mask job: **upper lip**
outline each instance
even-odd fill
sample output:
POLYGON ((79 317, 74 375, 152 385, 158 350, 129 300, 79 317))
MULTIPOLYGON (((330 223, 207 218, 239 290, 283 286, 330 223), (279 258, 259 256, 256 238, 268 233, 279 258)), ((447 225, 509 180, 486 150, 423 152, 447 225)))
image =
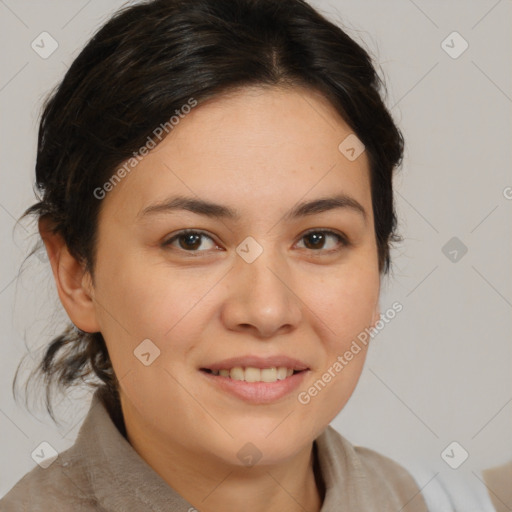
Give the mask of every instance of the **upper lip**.
POLYGON ((267 357, 261 357, 253 355, 248 355, 246 356, 236 357, 225 359, 221 361, 203 366, 200 368, 203 369, 215 370, 230 369, 236 367, 252 367, 261 369, 275 367, 283 367, 290 368, 297 371, 300 371, 309 369, 308 365, 297 359, 282 355, 267 357))

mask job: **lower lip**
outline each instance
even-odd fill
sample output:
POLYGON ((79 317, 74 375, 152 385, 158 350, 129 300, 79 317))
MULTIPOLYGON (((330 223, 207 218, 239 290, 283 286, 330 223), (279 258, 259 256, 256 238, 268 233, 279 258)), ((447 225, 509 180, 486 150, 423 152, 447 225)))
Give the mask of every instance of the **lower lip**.
POLYGON ((230 377, 219 376, 200 370, 200 373, 206 377, 212 384, 217 386, 222 390, 242 400, 252 404, 266 404, 274 402, 282 398, 291 393, 300 386, 309 370, 305 370, 294 374, 284 379, 269 383, 265 382, 249 382, 231 379, 230 377))

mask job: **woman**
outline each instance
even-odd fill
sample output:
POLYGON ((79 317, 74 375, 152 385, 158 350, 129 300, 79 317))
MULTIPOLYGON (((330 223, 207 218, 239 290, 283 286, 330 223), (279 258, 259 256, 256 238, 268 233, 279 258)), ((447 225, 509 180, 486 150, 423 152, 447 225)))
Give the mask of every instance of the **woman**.
POLYGON ((41 199, 24 213, 37 217, 61 302, 73 324, 49 345, 39 369, 48 382, 47 405, 51 413, 50 389, 54 383, 65 387, 85 380, 97 388, 74 447, 30 471, 0 502, 3 510, 154 510, 249 511, 427 510, 420 490, 407 470, 377 452, 353 446, 329 425, 352 395, 366 359, 369 332, 379 319, 380 278, 390 270, 389 245, 397 239, 391 178, 403 155, 403 138, 380 98, 381 83, 366 51, 302 0, 155 0, 124 8, 102 27, 81 52, 45 106, 40 126, 36 173, 41 199))

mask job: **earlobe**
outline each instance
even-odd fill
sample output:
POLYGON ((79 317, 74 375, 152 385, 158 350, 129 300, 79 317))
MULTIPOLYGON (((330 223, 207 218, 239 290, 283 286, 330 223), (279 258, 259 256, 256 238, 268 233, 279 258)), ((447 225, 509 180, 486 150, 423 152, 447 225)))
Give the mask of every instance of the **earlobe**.
POLYGON ((48 223, 40 218, 39 223, 39 230, 47 251, 59 297, 61 302, 73 324, 84 332, 96 332, 100 330, 96 315, 96 310, 93 298, 93 291, 89 274, 84 271, 84 266, 71 255, 65 242, 61 235, 48 229, 48 223))

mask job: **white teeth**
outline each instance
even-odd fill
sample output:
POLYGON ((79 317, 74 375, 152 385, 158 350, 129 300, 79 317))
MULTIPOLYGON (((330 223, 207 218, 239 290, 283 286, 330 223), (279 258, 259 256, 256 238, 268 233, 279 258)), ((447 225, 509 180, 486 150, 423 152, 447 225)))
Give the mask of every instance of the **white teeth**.
POLYGON ((234 380, 245 380, 245 377, 243 368, 239 367, 235 367, 231 369, 230 374, 230 378, 234 380))
POLYGON ((261 380, 264 382, 273 382, 277 381, 277 370, 274 366, 273 368, 263 369, 261 371, 261 380))
POLYGON ((282 380, 293 375, 294 371, 293 369, 284 367, 273 367, 262 369, 251 367, 241 368, 243 367, 235 367, 230 369, 212 370, 212 374, 230 378, 234 380, 242 380, 248 382, 266 382, 270 383, 282 380))
POLYGON ((287 368, 285 367, 278 367, 277 370, 277 380, 284 380, 287 376, 287 368))
POLYGON ((254 382, 261 381, 261 369, 249 367, 245 369, 245 381, 250 382, 254 382))

